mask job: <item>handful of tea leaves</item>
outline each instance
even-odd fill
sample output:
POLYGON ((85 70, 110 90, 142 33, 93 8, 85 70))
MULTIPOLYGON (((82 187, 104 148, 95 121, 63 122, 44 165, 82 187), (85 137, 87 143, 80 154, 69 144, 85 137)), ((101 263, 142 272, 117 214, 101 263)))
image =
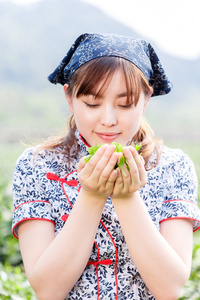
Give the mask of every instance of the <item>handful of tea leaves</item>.
MULTIPOLYGON (((102 144, 97 145, 96 143, 96 145, 89 148, 88 151, 89 155, 85 157, 85 162, 87 163, 96 152, 102 145, 102 144)), ((119 167, 124 175, 125 177, 126 175, 122 169, 122 167, 124 164, 125 163, 128 170, 129 170, 128 162, 127 161, 124 155, 122 155, 119 162, 117 164, 116 162, 115 168, 119 167)), ((111 144, 116 146, 115 151, 116 152, 121 152, 122 154, 124 146, 118 143, 114 142, 111 144)), ((130 144, 135 148, 136 151, 139 151, 142 145, 142 143, 134 145, 134 143, 130 144)))

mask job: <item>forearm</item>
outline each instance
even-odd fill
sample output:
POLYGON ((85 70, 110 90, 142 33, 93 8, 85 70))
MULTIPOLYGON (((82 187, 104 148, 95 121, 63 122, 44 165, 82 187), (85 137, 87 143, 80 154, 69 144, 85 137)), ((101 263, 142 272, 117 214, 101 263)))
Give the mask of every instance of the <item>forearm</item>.
POLYGON ((90 256, 96 233, 104 205, 103 201, 95 201, 95 199, 86 198, 82 190, 81 191, 71 212, 70 215, 61 231, 52 242, 46 250, 40 257, 35 264, 33 269, 29 277, 30 282, 37 294, 39 300, 48 299, 48 300, 52 299, 63 300, 81 275, 87 263, 90 256))
POLYGON ((89 259, 97 230, 101 217, 102 212, 108 196, 111 194, 118 173, 114 168, 118 159, 118 155, 114 152, 115 146, 103 145, 90 160, 86 165, 84 158, 80 160, 77 168, 79 181, 82 187, 75 204, 65 225, 61 231, 37 260, 29 275, 29 280, 40 300, 50 299, 63 300, 72 288, 81 275, 89 259))
POLYGON ((131 256, 144 281, 156 299, 176 299, 174 295, 178 295, 188 277, 188 271, 183 261, 173 248, 167 242, 156 228, 151 219, 143 202, 138 193, 135 193, 132 198, 120 200, 121 199, 113 199, 113 203, 118 216, 121 227, 131 256))

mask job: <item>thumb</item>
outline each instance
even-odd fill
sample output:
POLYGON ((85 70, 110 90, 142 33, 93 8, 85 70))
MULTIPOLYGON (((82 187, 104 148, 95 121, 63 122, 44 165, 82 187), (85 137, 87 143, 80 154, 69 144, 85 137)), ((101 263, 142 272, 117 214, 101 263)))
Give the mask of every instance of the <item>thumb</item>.
POLYGON ((87 157, 82 157, 78 164, 77 169, 78 174, 80 171, 81 173, 81 171, 85 166, 86 165, 85 158, 87 157))

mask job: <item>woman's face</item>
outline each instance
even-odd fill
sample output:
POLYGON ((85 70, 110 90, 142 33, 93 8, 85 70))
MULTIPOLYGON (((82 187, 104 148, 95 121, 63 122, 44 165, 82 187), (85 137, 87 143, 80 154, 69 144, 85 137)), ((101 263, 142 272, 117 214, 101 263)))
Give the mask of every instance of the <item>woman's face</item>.
MULTIPOLYGON (((127 92, 125 79, 121 70, 117 70, 114 74, 111 80, 106 87, 103 94, 95 98, 95 95, 82 95, 78 98, 73 96, 67 96, 70 112, 74 113, 75 123, 80 133, 90 147, 96 144, 102 144, 116 142, 125 145, 130 141, 137 132, 139 128, 141 119, 151 94, 146 95, 142 92, 136 107, 134 104, 134 100, 132 104, 127 104, 127 92)), ((64 85, 64 91, 66 92, 68 85, 64 85)))

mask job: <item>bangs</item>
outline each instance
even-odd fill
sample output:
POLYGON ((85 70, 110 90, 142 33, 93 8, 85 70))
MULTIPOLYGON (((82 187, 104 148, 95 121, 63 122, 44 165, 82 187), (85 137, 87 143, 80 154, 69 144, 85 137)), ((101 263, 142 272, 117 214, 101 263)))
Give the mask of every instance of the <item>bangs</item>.
POLYGON ((105 91, 108 87, 111 81, 113 76, 116 71, 121 70, 124 76, 127 92, 127 103, 133 103, 137 104, 142 90, 145 94, 149 94, 150 88, 148 82, 144 74, 132 63, 126 60, 119 57, 110 57, 108 56, 94 59, 86 63, 76 70, 70 79, 69 86, 66 93, 78 98, 82 95, 88 95, 93 94, 97 97, 103 95, 105 91))

